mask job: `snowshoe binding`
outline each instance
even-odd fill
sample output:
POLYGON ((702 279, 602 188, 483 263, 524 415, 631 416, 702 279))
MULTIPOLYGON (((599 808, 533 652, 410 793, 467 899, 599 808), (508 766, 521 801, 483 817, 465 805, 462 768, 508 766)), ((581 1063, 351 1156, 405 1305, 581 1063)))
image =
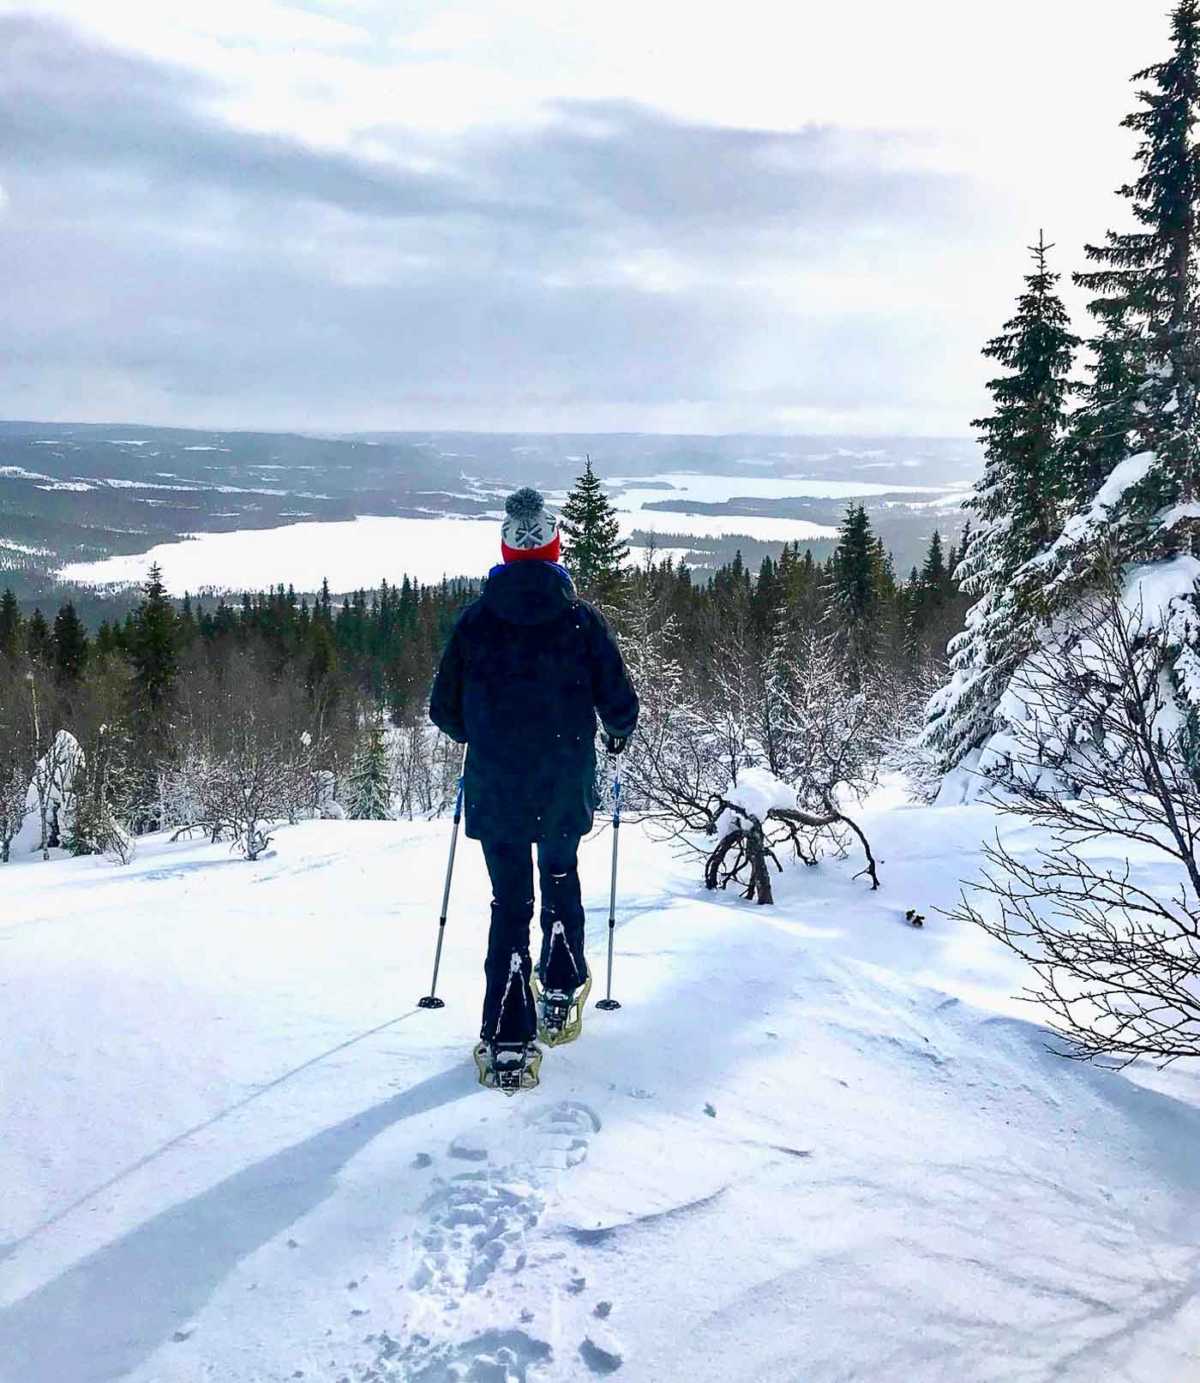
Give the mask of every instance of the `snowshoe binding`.
POLYGON ((531 979, 538 1017, 538 1038, 550 1047, 564 1045, 577 1039, 581 1035, 584 1009, 593 981, 589 973, 582 986, 576 990, 543 989, 535 972, 531 979))
POLYGON ((490 1042, 485 1040, 478 1043, 473 1052, 480 1086, 499 1090, 508 1096, 539 1086, 539 1072, 543 1053, 535 1043, 512 1043, 490 1042))

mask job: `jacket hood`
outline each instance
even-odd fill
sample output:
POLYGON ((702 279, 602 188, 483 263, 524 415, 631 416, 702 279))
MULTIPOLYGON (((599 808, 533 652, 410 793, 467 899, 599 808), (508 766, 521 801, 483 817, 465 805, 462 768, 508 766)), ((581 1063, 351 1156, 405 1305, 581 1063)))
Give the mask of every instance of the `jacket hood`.
POLYGON ((575 603, 577 597, 571 577, 565 569, 556 563, 540 561, 522 561, 493 567, 484 586, 482 600, 485 607, 502 620, 519 625, 534 625, 550 621, 560 616, 575 603))

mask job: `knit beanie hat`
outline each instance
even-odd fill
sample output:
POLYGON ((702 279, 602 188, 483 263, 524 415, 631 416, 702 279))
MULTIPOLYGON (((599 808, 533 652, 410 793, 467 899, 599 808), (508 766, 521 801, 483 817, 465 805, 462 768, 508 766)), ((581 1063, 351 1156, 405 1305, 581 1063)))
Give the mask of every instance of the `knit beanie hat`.
POLYGON ((559 561, 561 548, 557 519, 545 509, 542 494, 530 487, 522 487, 509 496, 505 503, 506 517, 502 525, 501 543, 502 555, 505 563, 526 560, 559 561))

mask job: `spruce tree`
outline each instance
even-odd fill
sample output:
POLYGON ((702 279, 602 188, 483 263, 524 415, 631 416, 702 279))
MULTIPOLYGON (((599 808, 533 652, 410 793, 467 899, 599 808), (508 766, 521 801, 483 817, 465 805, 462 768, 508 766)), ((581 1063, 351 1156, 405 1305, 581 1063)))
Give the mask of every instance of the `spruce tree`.
POLYGON ((34 612, 25 623, 25 642, 27 655, 35 661, 50 664, 53 659, 53 638, 49 625, 39 609, 35 608, 34 612))
POLYGON ((1141 138, 1136 155, 1139 176, 1121 189, 1141 230, 1108 233, 1103 245, 1086 247, 1087 256, 1098 268, 1076 276, 1078 284, 1096 294, 1089 308, 1123 349, 1123 363, 1136 380, 1137 406, 1134 429, 1138 448, 1154 453, 1154 461, 1132 497, 1130 518, 1139 526, 1152 521, 1164 504, 1197 500, 1200 373, 1197 262, 1200 167, 1193 133, 1200 107, 1200 0, 1180 0, 1171 14, 1172 55, 1135 74, 1141 106, 1122 123, 1141 138))
POLYGON ((1138 415, 1139 348, 1136 339, 1118 325, 1108 325, 1087 343, 1090 353, 1086 379, 1080 387, 1080 401, 1070 419, 1062 450, 1065 498, 1071 508, 1087 507, 1116 465, 1134 450, 1138 415))
POLYGON ((564 560, 582 595, 603 602, 612 602, 619 593, 623 577, 623 565, 628 557, 628 544, 621 538, 619 520, 599 478, 595 474, 588 456, 583 474, 579 476, 563 507, 560 523, 564 560))
POLYGON ((138 830, 155 830, 159 824, 156 810, 151 808, 156 776, 174 756, 172 725, 178 675, 179 633, 175 612, 166 592, 160 568, 153 565, 143 590, 143 600, 129 623, 127 653, 133 671, 129 686, 131 721, 134 728, 134 772, 140 783, 143 809, 135 818, 138 830))
POLYGON ((393 820, 392 801, 391 768, 382 717, 377 715, 370 723, 365 736, 356 753, 350 776, 350 787, 347 815, 354 820, 393 820))
POLYGON ((866 624, 874 615, 878 601, 877 578, 877 548, 864 505, 851 503, 848 507, 839 532, 838 543, 833 555, 831 607, 847 626, 856 627, 866 624))
POLYGON ((55 620, 53 634, 53 653, 56 675, 60 683, 71 685, 78 683, 83 674, 89 651, 89 640, 85 629, 75 610, 73 603, 68 601, 60 609, 55 620))
POLYGON ((1055 289, 1059 276, 1048 269, 1044 235, 1030 250, 1034 264, 1014 315, 983 352, 1007 371, 989 381, 995 411, 973 424, 980 430, 985 454, 984 472, 967 504, 979 520, 956 574, 963 589, 978 599, 967 615, 967 628, 950 643, 952 679, 930 702, 926 744, 936 751, 942 768, 950 768, 991 734, 996 707, 1015 666, 1029 648, 1034 636, 1032 592, 1014 590, 1016 572, 1050 543, 1058 531, 1065 486, 1060 462, 1073 355, 1078 339, 1070 331, 1066 311, 1055 289))
POLYGON ((1200 170, 1194 130, 1200 109, 1200 0, 1179 0, 1171 15, 1172 53, 1167 59, 1135 74, 1140 105, 1122 124, 1139 136, 1136 177, 1118 190, 1127 199, 1138 230, 1108 232, 1102 244, 1085 247, 1094 268, 1074 276, 1077 283, 1094 295, 1087 306, 1098 324, 1090 375, 1066 451, 1076 518, 1029 581, 1041 585, 1051 612, 1081 595, 1114 565, 1198 550, 1197 521, 1185 508, 1200 498, 1200 410, 1200 298, 1200 170))
POLYGON ((178 637, 176 616, 163 584, 161 568, 154 564, 150 569, 141 604, 134 618, 130 654, 134 672, 133 692, 138 712, 154 721, 161 721, 168 712, 178 673, 178 637))
POLYGON ((920 585, 928 592, 942 594, 946 576, 946 568, 940 531, 935 528, 919 578, 920 585))
POLYGON ((23 622, 15 596, 11 589, 6 588, 0 599, 0 656, 15 660, 24 647, 24 635, 23 622))
POLYGON ((864 505, 850 503, 840 529, 838 542, 830 562, 827 619, 845 638, 845 651, 853 680, 857 681, 863 665, 873 654, 878 640, 881 605, 885 591, 894 591, 894 580, 889 559, 873 532, 864 505))

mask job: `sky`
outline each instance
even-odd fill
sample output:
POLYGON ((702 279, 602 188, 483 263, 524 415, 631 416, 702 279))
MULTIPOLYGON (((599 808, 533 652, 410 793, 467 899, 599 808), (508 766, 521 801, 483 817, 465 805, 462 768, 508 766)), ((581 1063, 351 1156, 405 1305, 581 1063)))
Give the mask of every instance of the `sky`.
POLYGON ((1131 173, 1132 136, 1118 125, 1133 106, 1132 72, 1166 54, 1166 0, 908 0, 754 0, 698 5, 692 0, 480 0, 464 4, 406 0, 58 0, 0 3, 0 417, 299 430, 429 429, 966 435, 987 404, 982 346, 1008 316, 1042 226, 1081 329, 1081 299, 1067 280, 1086 243, 1129 221, 1115 188, 1131 173))

